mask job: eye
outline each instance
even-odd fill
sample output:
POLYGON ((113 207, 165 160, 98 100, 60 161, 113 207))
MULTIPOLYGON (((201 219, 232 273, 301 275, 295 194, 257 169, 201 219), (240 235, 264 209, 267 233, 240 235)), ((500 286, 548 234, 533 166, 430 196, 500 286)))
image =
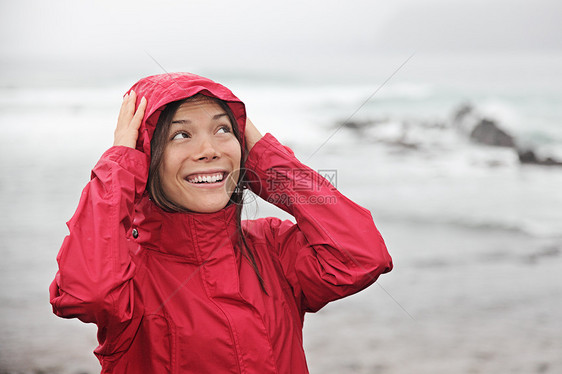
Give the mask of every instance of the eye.
POLYGON ((222 125, 222 127, 221 125, 217 131, 217 133, 230 133, 231 131, 230 127, 226 125, 222 125))
POLYGON ((186 139, 190 137, 190 136, 187 132, 183 131, 178 131, 180 132, 176 132, 172 137, 171 140, 177 140, 186 139))

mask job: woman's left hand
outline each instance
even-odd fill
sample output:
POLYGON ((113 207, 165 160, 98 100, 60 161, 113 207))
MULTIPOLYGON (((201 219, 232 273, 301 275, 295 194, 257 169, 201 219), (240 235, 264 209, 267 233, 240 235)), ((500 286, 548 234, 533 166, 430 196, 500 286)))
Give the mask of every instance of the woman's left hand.
POLYGON ((250 152, 253 146, 262 138, 262 134, 258 131, 254 124, 253 124, 249 118, 246 119, 245 132, 245 139, 248 152, 250 152))

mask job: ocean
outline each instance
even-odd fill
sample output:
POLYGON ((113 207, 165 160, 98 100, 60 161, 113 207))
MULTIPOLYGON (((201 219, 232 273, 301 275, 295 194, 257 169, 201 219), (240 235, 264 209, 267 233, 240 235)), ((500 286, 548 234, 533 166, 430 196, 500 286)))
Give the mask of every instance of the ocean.
MULTIPOLYGON (((525 54, 436 56, 418 54, 356 60, 356 69, 319 64, 271 71, 204 69, 189 69, 225 84, 246 103, 250 118, 263 133, 269 132, 294 150, 300 160, 316 170, 332 172, 333 182, 344 194, 370 210, 394 259, 395 269, 365 291, 326 307, 315 315, 308 315, 305 324, 305 345, 311 373, 335 373, 534 372, 562 372, 562 325, 559 316, 562 311, 562 167, 520 163, 516 149, 474 143, 454 118, 461 106, 471 104, 471 120, 490 119, 514 138, 518 149, 533 149, 540 158, 562 159, 562 54, 525 54)), ((77 81, 59 80, 63 73, 37 81, 8 79, 0 86, 0 236, 0 282, 0 373, 96 373, 100 367, 92 353, 96 345, 95 326, 60 319, 51 314, 47 289, 56 271, 56 255, 67 230, 64 223, 72 216, 94 163, 110 145, 122 95, 140 76, 163 73, 157 66, 141 75, 115 73, 77 81)), ((291 218, 281 211, 248 195, 246 218, 270 215, 291 218)))

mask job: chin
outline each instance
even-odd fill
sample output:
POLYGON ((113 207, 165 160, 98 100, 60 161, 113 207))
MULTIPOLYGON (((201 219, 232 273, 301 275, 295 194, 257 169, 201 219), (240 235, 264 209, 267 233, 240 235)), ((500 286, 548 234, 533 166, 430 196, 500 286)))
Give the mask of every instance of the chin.
POLYGON ((207 204, 203 202, 199 202, 198 204, 187 204, 187 205, 183 207, 187 209, 190 211, 197 213, 214 213, 219 211, 227 206, 228 202, 228 200, 227 200, 223 202, 211 202, 207 204))

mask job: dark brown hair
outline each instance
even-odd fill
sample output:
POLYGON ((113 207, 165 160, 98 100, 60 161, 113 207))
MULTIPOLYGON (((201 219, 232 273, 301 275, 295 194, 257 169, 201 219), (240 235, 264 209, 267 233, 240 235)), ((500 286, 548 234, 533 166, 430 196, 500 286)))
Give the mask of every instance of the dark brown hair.
POLYGON ((236 204, 236 212, 235 217, 238 237, 237 242, 242 255, 247 259, 257 275, 262 290, 267 294, 263 278, 257 265, 253 251, 247 244, 241 222, 241 217, 243 205, 243 191, 247 184, 244 165, 245 156, 247 152, 243 144, 242 137, 235 116, 227 103, 221 100, 201 94, 196 94, 194 96, 167 104, 160 115, 151 141, 151 158, 147 188, 149 194, 152 201, 163 210, 169 212, 190 212, 187 209, 171 201, 164 193, 160 174, 160 170, 163 160, 164 149, 168 141, 168 134, 171 123, 176 112, 183 103, 200 100, 209 100, 218 104, 227 114, 233 129, 233 133, 240 144, 241 148, 240 173, 235 189, 232 194, 227 205, 236 204))

